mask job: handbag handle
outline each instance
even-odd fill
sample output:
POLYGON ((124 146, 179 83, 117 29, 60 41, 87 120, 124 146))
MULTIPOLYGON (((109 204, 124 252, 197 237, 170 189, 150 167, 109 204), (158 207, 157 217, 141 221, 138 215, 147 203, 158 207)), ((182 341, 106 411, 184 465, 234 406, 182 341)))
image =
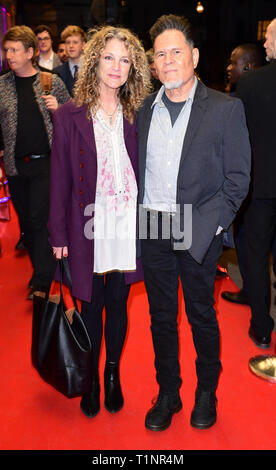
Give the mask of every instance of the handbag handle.
POLYGON ((68 281, 68 285, 69 289, 76 311, 78 312, 78 306, 75 298, 72 293, 72 280, 69 266, 67 258, 63 257, 63 254, 62 257, 59 261, 60 273, 60 290, 61 302, 64 304, 63 288, 62 287, 64 277, 63 275, 65 271, 65 273, 68 281))

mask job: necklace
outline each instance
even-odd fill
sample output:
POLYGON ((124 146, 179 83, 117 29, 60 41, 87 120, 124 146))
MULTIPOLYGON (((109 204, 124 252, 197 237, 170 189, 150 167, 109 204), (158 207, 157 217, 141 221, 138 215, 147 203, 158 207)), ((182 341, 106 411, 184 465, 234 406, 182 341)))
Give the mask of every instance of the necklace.
POLYGON ((108 116, 109 120, 109 125, 112 126, 112 119, 118 107, 118 101, 116 105, 116 106, 112 114, 107 113, 107 112, 102 105, 101 103, 100 106, 106 115, 108 116))

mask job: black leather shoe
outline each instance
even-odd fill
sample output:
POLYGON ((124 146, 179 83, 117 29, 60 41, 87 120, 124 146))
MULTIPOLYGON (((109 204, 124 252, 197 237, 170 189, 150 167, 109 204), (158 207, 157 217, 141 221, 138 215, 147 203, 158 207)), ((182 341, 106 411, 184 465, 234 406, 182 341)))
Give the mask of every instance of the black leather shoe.
POLYGON ((179 412, 182 408, 182 403, 179 395, 173 396, 163 394, 159 394, 156 402, 152 408, 148 412, 146 416, 145 423, 145 427, 150 430, 155 431, 162 431, 166 429, 170 426, 173 414, 179 412))
POLYGON ((93 391, 90 393, 83 395, 80 404, 81 409, 86 416, 90 418, 95 417, 98 413, 100 410, 100 389, 99 380, 95 380, 93 383, 93 391))
POLYGON ((216 405, 217 401, 216 397, 215 392, 202 390, 198 388, 195 395, 195 404, 191 414, 190 422, 192 427, 199 429, 206 429, 210 427, 215 424, 217 416, 216 409, 216 405))
POLYGON ((104 403, 107 410, 112 413, 118 412, 124 405, 124 399, 122 393, 120 382, 119 371, 119 362, 106 362, 104 374, 105 401, 104 403))
POLYGON ((225 291, 221 293, 221 296, 223 299, 233 303, 245 305, 249 305, 249 301, 248 297, 243 294, 242 291, 237 292, 233 292, 225 291))
POLYGON ((257 347, 264 349, 266 349, 270 347, 271 341, 271 336, 262 336, 264 337, 259 336, 255 333, 254 329, 251 324, 248 332, 249 336, 253 341, 257 347))

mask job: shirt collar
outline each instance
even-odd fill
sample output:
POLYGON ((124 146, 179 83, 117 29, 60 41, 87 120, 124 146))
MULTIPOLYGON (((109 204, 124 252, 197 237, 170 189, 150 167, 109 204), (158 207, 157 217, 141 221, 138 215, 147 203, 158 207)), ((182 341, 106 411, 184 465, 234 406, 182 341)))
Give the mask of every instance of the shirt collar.
MULTIPOLYGON (((165 106, 162 99, 165 89, 164 85, 163 85, 158 92, 154 101, 151 106, 152 109, 157 103, 159 107, 165 107, 165 106)), ((192 87, 190 91, 187 99, 186 102, 191 101, 191 103, 193 102, 198 80, 196 76, 194 76, 194 82, 192 87)))
POLYGON ((68 59, 68 63, 71 71, 74 76, 75 69, 74 68, 76 64, 79 68, 80 68, 82 60, 82 58, 80 58, 80 60, 77 64, 73 63, 70 59, 68 59))
POLYGON ((49 62, 53 62, 54 57, 54 53, 53 50, 49 58, 50 59, 45 59, 41 56, 39 56, 40 60, 46 63, 47 61, 47 63, 49 62))

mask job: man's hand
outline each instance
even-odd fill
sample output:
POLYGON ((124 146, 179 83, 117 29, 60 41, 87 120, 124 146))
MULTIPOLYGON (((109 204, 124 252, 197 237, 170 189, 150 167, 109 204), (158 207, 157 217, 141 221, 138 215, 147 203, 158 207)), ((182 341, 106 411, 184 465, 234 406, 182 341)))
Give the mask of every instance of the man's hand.
POLYGON ((58 109, 58 104, 57 100, 55 96, 48 94, 50 95, 43 95, 41 96, 45 103, 47 109, 52 112, 58 109))

